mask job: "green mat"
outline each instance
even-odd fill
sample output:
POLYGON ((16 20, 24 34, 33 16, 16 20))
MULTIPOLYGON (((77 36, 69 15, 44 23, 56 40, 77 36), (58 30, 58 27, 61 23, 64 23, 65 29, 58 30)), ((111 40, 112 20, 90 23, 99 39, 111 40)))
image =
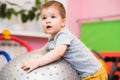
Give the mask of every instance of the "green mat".
POLYGON ((89 48, 94 49, 98 51, 120 51, 120 20, 114 20, 110 21, 104 21, 94 22, 82 23, 81 29, 81 33, 80 37, 81 41, 83 41, 89 48))

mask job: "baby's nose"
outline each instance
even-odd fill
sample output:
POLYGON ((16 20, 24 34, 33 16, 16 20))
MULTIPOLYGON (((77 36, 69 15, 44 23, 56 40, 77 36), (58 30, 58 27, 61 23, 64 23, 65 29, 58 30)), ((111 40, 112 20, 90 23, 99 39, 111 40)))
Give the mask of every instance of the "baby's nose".
POLYGON ((52 21, 48 18, 47 17, 46 23, 50 23, 52 21))

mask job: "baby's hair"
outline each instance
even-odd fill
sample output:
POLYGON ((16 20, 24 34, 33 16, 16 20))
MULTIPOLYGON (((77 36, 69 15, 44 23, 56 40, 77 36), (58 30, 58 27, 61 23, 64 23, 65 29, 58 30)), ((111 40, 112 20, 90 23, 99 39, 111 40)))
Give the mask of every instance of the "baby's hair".
POLYGON ((54 7, 58 9, 60 13, 60 16, 61 14, 62 18, 66 18, 66 12, 64 7, 63 4, 57 1, 47 1, 46 3, 41 6, 40 12, 42 12, 42 10, 50 7, 54 7))

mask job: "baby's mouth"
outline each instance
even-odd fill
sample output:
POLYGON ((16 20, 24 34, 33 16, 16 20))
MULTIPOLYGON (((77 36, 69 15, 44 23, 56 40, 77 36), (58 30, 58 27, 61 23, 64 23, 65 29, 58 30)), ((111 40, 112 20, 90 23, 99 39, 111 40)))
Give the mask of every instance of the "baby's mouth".
POLYGON ((52 28, 52 26, 48 26, 46 27, 47 29, 52 28))

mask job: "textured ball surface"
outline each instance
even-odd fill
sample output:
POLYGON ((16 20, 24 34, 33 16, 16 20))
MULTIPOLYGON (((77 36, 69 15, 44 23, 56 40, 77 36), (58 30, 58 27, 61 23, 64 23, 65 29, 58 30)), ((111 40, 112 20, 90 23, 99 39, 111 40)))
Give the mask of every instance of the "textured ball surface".
POLYGON ((63 60, 62 59, 53 63, 46 65, 42 67, 40 67, 36 69, 29 73, 28 73, 22 69, 21 70, 21 65, 23 61, 28 60, 34 58, 42 57, 45 54, 43 54, 38 51, 34 51, 32 52, 28 53, 30 54, 25 54, 15 58, 5 65, 0 72, 0 80, 80 80, 78 75, 77 75, 76 71, 72 69, 70 65, 63 60))

